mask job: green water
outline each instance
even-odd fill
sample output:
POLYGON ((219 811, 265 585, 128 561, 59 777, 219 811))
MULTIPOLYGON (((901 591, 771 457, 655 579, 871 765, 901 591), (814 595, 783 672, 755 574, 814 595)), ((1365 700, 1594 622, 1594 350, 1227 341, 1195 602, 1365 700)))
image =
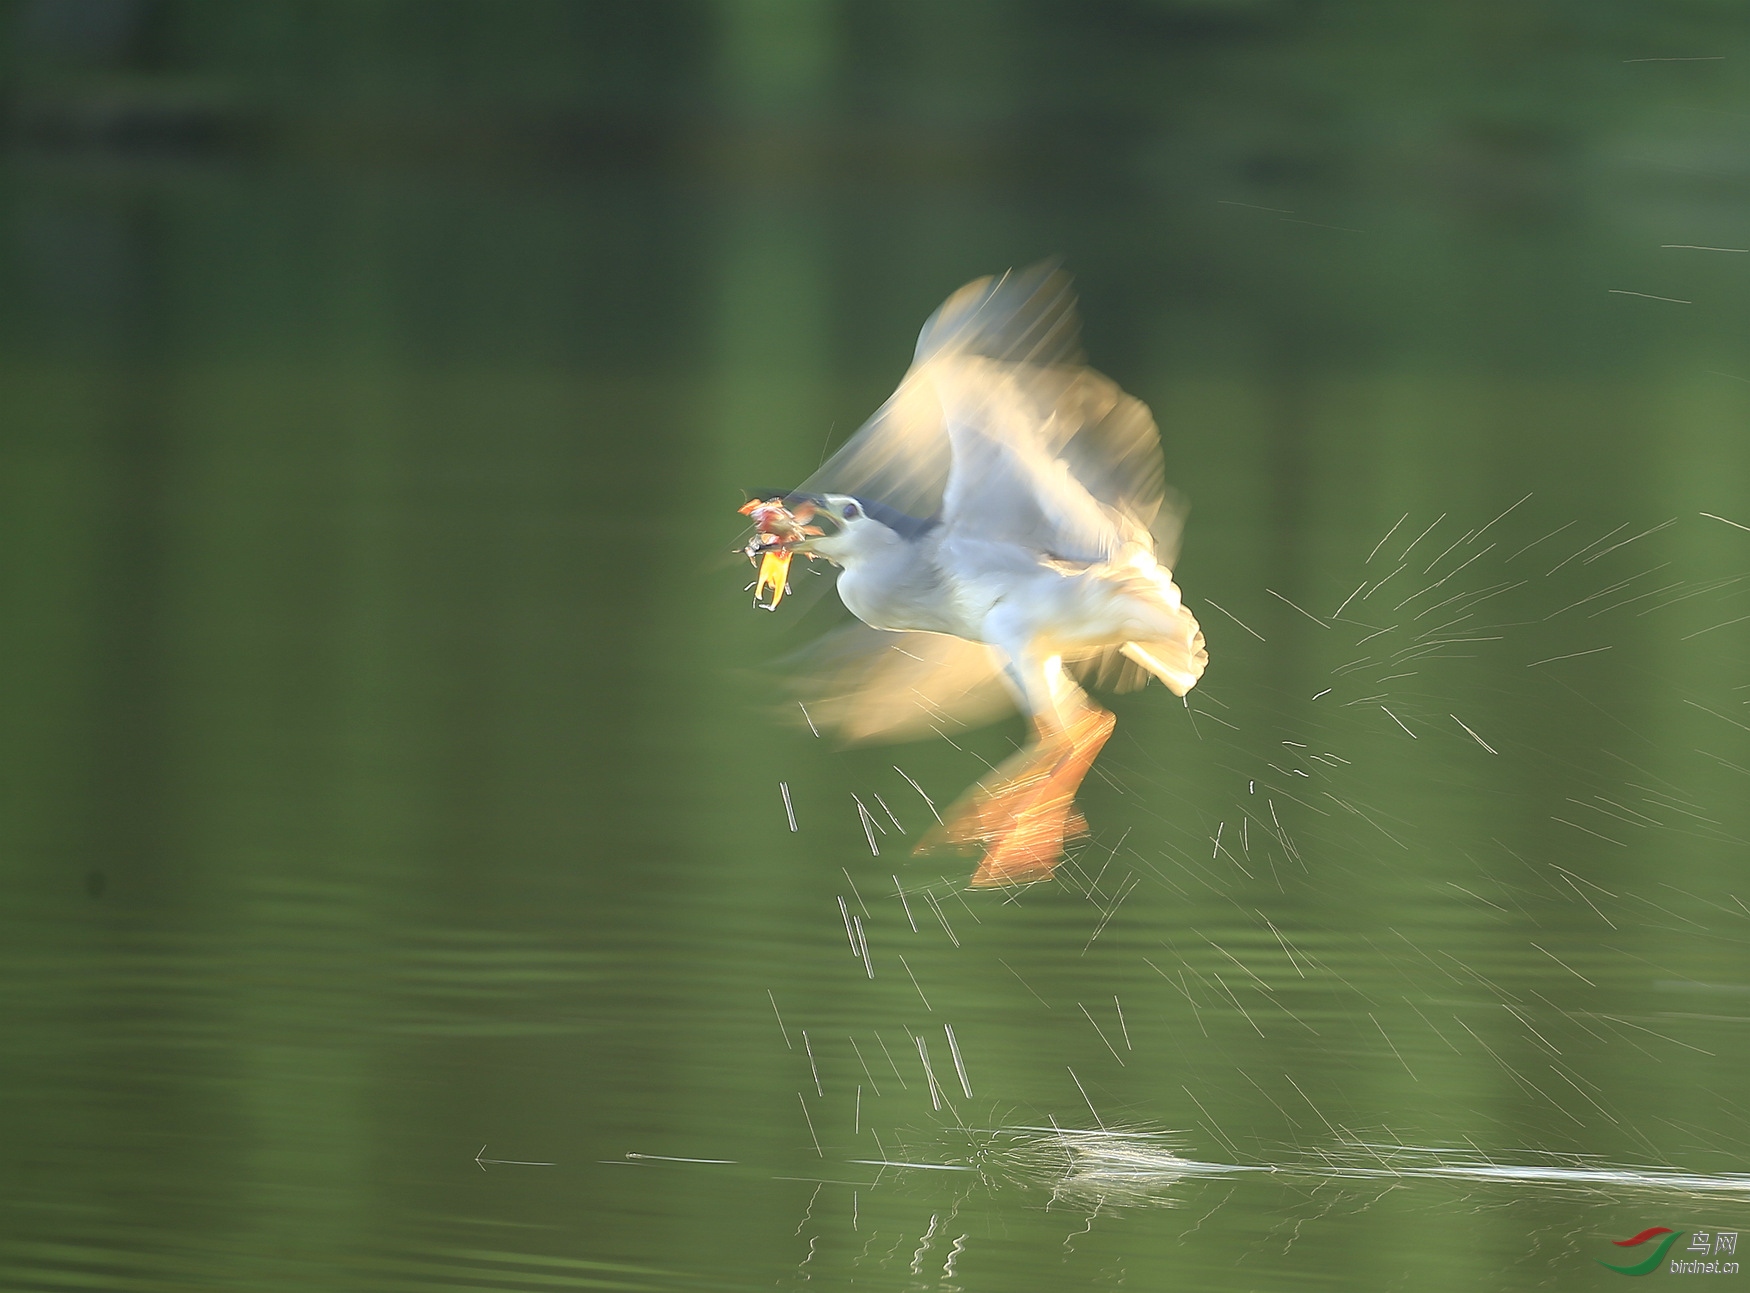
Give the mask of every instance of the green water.
MULTIPOLYGON (((169 6, 139 84, 182 67, 214 102, 259 89, 277 143, 136 149, 19 128, 0 175, 0 1036, 0 1282, 13 1289, 866 1288, 1612 1288, 1638 1230, 1750 1231, 1750 1119, 1742 1076, 1750 1057, 1750 255, 1661 246, 1750 246, 1749 32, 1727 12, 1633 22, 1492 11, 1123 7, 1080 25, 1019 6, 968 6, 938 29, 877 6, 810 28, 811 5, 757 7, 794 39, 675 7, 699 50, 650 54, 677 83, 601 81, 663 128, 660 166, 501 149, 503 118, 448 151, 415 146, 387 102, 422 104, 402 65, 532 67, 557 26, 476 55, 463 4, 411 54, 384 35, 310 35, 302 76, 354 58, 331 116, 282 108, 283 80, 212 81, 240 38, 199 6, 169 6), (743 490, 795 483, 892 388, 924 315, 963 280, 1055 252, 1079 275, 1092 360, 1154 406, 1190 520, 1177 577, 1208 633, 1212 664, 1186 707, 1157 687, 1111 701, 1120 725, 1082 796, 1092 832, 1058 882, 1012 895, 960 891, 971 863, 908 853, 941 806, 1021 739, 1019 720, 942 741, 847 752, 772 714, 773 658, 835 621, 832 595, 756 613, 733 546, 743 490), (1074 1172, 1052 1127, 1163 1132, 1195 1171, 1074 1172), (843 916, 861 921, 871 957, 852 956, 843 916)), ((134 93, 131 68, 48 77, 14 48, 15 107, 134 93)), ((569 91, 556 53, 526 101, 569 91)))

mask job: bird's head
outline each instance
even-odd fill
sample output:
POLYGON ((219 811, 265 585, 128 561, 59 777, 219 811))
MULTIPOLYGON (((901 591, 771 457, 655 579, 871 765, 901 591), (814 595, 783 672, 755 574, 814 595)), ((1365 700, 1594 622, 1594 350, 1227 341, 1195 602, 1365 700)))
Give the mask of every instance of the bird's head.
POLYGON ((841 494, 796 494, 789 495, 785 502, 794 509, 801 503, 813 504, 816 523, 823 517, 834 523, 833 531, 792 545, 791 552, 812 553, 843 567, 904 540, 904 536, 879 515, 890 511, 882 505, 841 494))

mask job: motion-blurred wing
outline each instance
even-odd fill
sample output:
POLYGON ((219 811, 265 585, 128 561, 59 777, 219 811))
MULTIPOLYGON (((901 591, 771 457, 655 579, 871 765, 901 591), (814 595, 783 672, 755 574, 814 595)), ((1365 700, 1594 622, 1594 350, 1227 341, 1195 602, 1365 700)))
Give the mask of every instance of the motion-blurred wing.
POLYGON ((806 716, 818 728, 835 730, 848 744, 901 741, 991 722, 1013 708, 1001 679, 1002 655, 991 648, 954 637, 933 634, 886 632, 857 623, 835 630, 790 659, 793 692, 806 706, 806 716))
MULTIPOLYGON (((1166 564, 1176 557, 1180 510, 1165 508, 1164 471, 1156 426, 1145 405, 1081 362, 1071 346, 1040 347, 1040 361, 1021 357, 1021 347, 1010 347, 1001 359, 970 348, 942 356, 930 365, 930 375, 942 413, 951 456, 941 507, 943 523, 960 535, 1016 544, 1043 555, 1079 562, 1109 561, 1132 542, 1153 546, 1166 564)), ((1010 301, 1016 312, 1005 320, 1008 334, 1019 337, 1074 337, 1074 305, 1066 276, 1053 272, 1042 289, 1010 301)), ((981 285, 975 284, 950 299, 943 313, 981 285)))
POLYGON ((951 448, 951 465, 942 508, 944 526, 956 537, 1015 544, 1042 557, 1093 564, 1114 559, 1127 544, 1149 541, 1146 521, 1098 499, 1077 475, 1064 451, 1091 412, 1086 381, 1065 380, 1062 371, 1000 365, 961 365, 951 379, 940 382, 951 448))
POLYGON ((800 487, 799 492, 848 494, 885 503, 915 517, 929 517, 941 511, 952 455, 940 388, 971 360, 1028 366, 1077 364, 1079 331, 1069 277, 1048 263, 972 282, 951 295, 921 329, 912 365, 896 391, 850 440, 800 487))

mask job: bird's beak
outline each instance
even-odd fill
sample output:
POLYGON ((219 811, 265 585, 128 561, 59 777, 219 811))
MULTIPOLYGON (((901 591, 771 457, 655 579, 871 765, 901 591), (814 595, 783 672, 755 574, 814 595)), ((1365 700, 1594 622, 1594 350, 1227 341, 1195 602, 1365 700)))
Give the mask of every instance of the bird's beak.
POLYGON ((819 543, 830 538, 845 526, 843 519, 826 501, 804 497, 792 505, 792 515, 802 523, 818 522, 823 518, 831 522, 831 532, 823 535, 819 534, 785 545, 785 551, 790 554, 814 554, 819 543))

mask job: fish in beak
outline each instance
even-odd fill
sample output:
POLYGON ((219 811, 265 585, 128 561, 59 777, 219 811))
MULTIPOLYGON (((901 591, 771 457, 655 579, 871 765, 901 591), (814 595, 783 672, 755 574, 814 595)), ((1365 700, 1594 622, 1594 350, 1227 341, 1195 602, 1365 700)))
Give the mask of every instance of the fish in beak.
POLYGON ((798 552, 812 556, 812 540, 824 533, 817 527, 806 524, 818 512, 814 500, 801 497, 793 510, 782 497, 753 499, 739 509, 740 514, 750 517, 756 532, 744 549, 745 554, 759 566, 755 586, 755 604, 774 611, 788 590, 788 571, 791 559, 798 552), (770 602, 761 602, 769 591, 770 602))

